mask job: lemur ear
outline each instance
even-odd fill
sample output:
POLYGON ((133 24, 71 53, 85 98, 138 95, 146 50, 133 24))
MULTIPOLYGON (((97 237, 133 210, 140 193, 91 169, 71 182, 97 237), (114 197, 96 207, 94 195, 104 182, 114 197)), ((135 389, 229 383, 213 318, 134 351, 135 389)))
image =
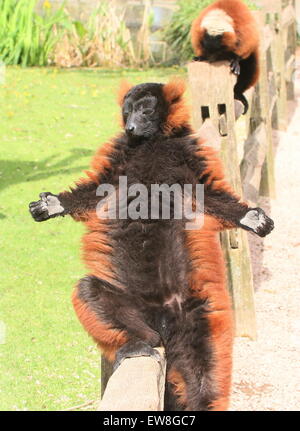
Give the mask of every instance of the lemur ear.
POLYGON ((120 86, 118 92, 118 98, 117 96, 118 104, 121 106, 123 106, 124 100, 126 95, 133 86, 133 85, 128 82, 128 81, 124 79, 124 80, 121 81, 120 86))
POLYGON ((168 83, 163 86, 163 93, 166 100, 168 102, 171 104, 176 102, 180 100, 180 99, 183 95, 186 89, 186 85, 183 79, 179 78, 172 78, 168 83))
POLYGON ((190 117, 190 111, 186 104, 185 99, 186 98, 182 97, 186 89, 186 85, 183 79, 178 78, 174 78, 163 86, 163 94, 166 100, 169 104, 168 113, 166 121, 164 126, 164 130, 165 134, 169 135, 176 129, 189 125, 190 117))

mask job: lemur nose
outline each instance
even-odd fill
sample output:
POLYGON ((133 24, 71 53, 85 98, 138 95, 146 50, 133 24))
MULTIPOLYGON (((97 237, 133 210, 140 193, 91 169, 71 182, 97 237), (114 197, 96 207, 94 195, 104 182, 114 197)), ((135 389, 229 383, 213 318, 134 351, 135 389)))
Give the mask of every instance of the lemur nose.
POLYGON ((131 124, 126 127, 126 132, 130 133, 131 134, 135 131, 136 127, 134 124, 131 124))

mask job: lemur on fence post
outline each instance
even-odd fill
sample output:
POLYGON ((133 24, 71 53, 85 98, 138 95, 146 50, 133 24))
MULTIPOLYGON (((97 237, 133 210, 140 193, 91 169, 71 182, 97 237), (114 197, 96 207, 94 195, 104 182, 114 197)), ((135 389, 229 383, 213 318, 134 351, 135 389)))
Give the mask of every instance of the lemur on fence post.
MULTIPOLYGON (((196 136, 190 124, 190 114, 183 97, 185 87, 182 81, 174 80, 166 84, 150 83, 122 87, 119 98, 122 111, 124 129, 120 135, 100 147, 92 162, 92 169, 73 189, 58 194, 42 193, 39 200, 30 204, 30 211, 34 219, 40 222, 55 217, 69 215, 85 224, 87 229, 83 239, 83 258, 90 272, 78 282, 73 294, 73 305, 80 321, 108 359, 118 366, 124 358, 139 355, 151 355, 159 360, 154 347, 164 346, 167 360, 167 381, 165 399, 165 410, 226 410, 230 391, 233 332, 233 321, 230 297, 226 287, 224 262, 218 236, 221 230, 240 227, 261 236, 267 235, 273 228, 273 221, 259 208, 250 208, 237 197, 224 178, 222 165, 215 152, 196 136), (202 185, 204 192, 203 227, 187 231, 185 218, 174 218, 175 197, 171 194, 170 202, 171 214, 169 218, 163 218, 163 202, 160 198, 156 217, 131 217, 128 210, 127 217, 100 218, 96 207, 107 208, 113 195, 99 196, 98 187, 105 184, 113 186, 118 196, 119 177, 126 177, 128 187, 141 183, 150 194, 153 185, 202 185)), ((134 214, 138 214, 142 207, 149 209, 149 194, 136 206, 134 214)), ((123 203, 127 208, 135 202, 129 195, 123 203)), ((194 191, 190 197, 195 205, 194 191)))
POLYGON ((234 90, 234 94, 235 98, 243 103, 244 107, 244 114, 248 109, 248 102, 243 93, 248 89, 257 83, 259 76, 259 31, 254 17, 251 12, 242 0, 218 0, 204 9, 194 21, 191 30, 191 39, 193 48, 196 56, 193 60, 213 62, 227 60, 231 62, 231 71, 237 75, 237 80, 234 90))

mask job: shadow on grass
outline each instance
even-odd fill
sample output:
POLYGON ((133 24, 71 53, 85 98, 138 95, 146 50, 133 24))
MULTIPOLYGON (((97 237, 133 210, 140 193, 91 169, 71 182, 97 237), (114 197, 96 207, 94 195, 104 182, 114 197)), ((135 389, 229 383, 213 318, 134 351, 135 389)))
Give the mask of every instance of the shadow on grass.
MULTIPOLYGON (((75 148, 70 150, 70 155, 58 160, 59 154, 56 154, 50 157, 37 161, 0 160, 0 169, 1 175, 0 188, 0 192, 6 188, 10 187, 11 185, 20 184, 26 182, 37 181, 57 175, 63 175, 85 170, 85 169, 89 168, 89 163, 83 166, 72 167, 73 163, 81 158, 92 155, 94 151, 80 148, 75 148)), ((76 181, 78 178, 74 178, 76 181)))

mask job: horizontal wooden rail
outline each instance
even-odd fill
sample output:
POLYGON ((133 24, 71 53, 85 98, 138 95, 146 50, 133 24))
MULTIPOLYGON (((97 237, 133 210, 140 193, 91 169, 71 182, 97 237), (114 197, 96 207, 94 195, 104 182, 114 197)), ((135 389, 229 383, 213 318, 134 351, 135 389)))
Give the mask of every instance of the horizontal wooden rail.
POLYGON ((117 369, 111 376, 107 383, 106 388, 99 406, 98 410, 103 411, 162 411, 164 408, 164 398, 166 371, 166 363, 164 349, 162 348, 155 349, 160 353, 161 358, 160 362, 151 357, 143 356, 125 359, 117 369))

